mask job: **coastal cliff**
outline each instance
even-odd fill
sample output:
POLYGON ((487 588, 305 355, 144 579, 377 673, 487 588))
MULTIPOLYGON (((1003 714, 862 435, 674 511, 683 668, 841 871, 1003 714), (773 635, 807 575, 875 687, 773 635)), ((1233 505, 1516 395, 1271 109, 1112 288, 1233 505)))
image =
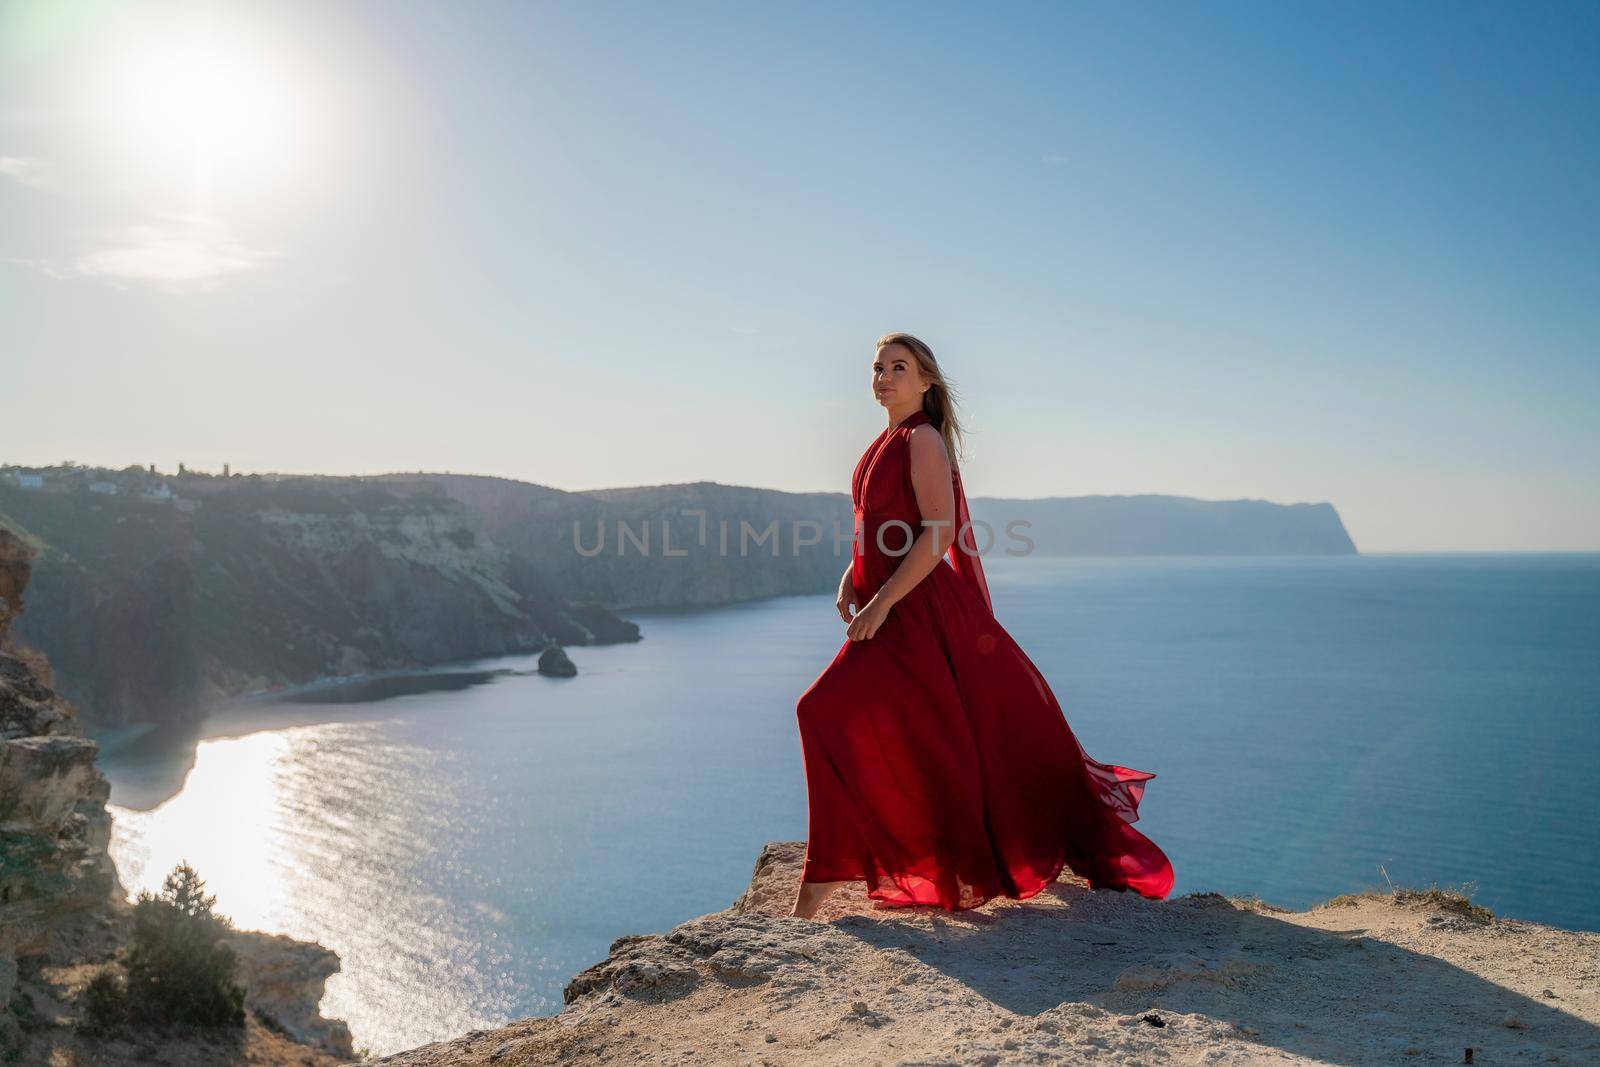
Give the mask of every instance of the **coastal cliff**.
MULTIPOLYGON (((10 1004, 19 979, 19 959, 72 953, 113 921, 114 913, 127 896, 108 853, 111 818, 105 806, 111 787, 95 766, 97 743, 82 736, 72 707, 52 691, 47 662, 16 647, 9 640, 11 625, 23 607, 23 595, 29 581, 31 550, 10 532, 0 527, 0 1009, 10 1004)), ((15 1030, 0 1037, 15 1039, 15 1030)))
POLYGON ((1029 499, 975 498, 969 502, 974 522, 988 522, 1000 536, 996 547, 1005 550, 1007 523, 1021 522, 1031 545, 1030 553, 1040 556, 1124 556, 1159 555, 1194 556, 1353 555, 1358 551, 1334 506, 1327 502, 1283 504, 1262 500, 1206 500, 1158 494, 1029 499))
POLYGON ((835 493, 793 493, 704 482, 675 485, 567 492, 507 479, 451 474, 383 476, 390 483, 436 487, 478 515, 488 535, 549 576, 561 595, 573 600, 597 602, 622 611, 633 608, 710 606, 773 596, 823 592, 835 589, 850 554, 853 520, 848 496, 835 493))
POLYGON ((130 936, 132 907, 109 854, 111 816, 106 807, 111 788, 95 765, 98 745, 82 735, 75 708, 53 689, 49 663, 37 653, 13 643, 10 632, 30 583, 33 549, 5 528, 0 528, 0 1062, 199 1065, 223 1062, 300 1063, 320 1067, 348 1060, 353 1054, 349 1031, 341 1021, 324 1019, 317 1010, 327 978, 340 968, 337 955, 322 946, 255 931, 229 930, 227 939, 239 958, 236 980, 246 988, 246 1027, 228 1041, 226 1052, 208 1040, 139 1032, 103 1040, 82 1034, 84 984, 114 958, 130 936))
MULTIPOLYGON (((712 605, 772 596, 832 592, 849 557, 854 515, 845 493, 792 493, 706 482, 568 492, 509 479, 455 474, 391 474, 379 479, 389 484, 439 489, 477 514, 487 535, 546 574, 561 595, 618 609, 712 605)), ((1018 500, 974 496, 969 503, 978 527, 980 548, 996 556, 1279 555, 1354 555, 1358 550, 1331 503, 1284 505, 1262 500, 1203 500, 1169 495, 1143 494, 1018 500)))
MULTIPOLYGON (((707 482, 570 492, 504 478, 419 472, 356 477, 264 475, 220 476, 190 471, 165 477, 135 466, 122 471, 67 466, 0 472, 0 519, 39 550, 33 608, 19 626, 23 637, 50 656, 62 691, 94 726, 193 722, 230 696, 327 679, 516 653, 545 653, 550 673, 569 674, 560 646, 638 641, 640 629, 617 611, 703 606, 833 591, 849 556, 854 521, 848 494, 788 492, 707 482)), ((1012 500, 972 497, 981 546, 991 555, 1349 555, 1357 551, 1334 506, 1148 495, 1012 500)))
POLYGON ((970 912, 877 908, 856 883, 835 893, 814 921, 788 917, 805 843, 777 841, 761 850, 748 889, 726 909, 689 920, 664 933, 629 934, 615 940, 606 959, 571 978, 562 1012, 409 1050, 378 1061, 391 1067, 511 1066, 548 1063, 949 1064, 983 1065, 1063 1062, 1207 1064, 1600 1063, 1600 935, 1499 918, 1449 891, 1385 891, 1346 895, 1296 913, 1254 899, 1195 892, 1161 902, 1109 890, 1091 891, 1070 873, 1027 902, 1002 899, 970 912))
POLYGON ((18 635, 50 657, 62 693, 96 726, 194 721, 219 701, 239 694, 344 675, 401 669, 498 655, 639 639, 639 629, 598 604, 576 604, 559 594, 540 570, 492 543, 474 512, 431 487, 403 493, 359 479, 217 477, 190 473, 161 482, 173 496, 154 499, 139 491, 142 474, 126 471, 117 493, 91 492, 57 471, 38 488, 23 488, 0 477, 0 525, 9 525, 37 551, 30 610, 19 623, 18 635))

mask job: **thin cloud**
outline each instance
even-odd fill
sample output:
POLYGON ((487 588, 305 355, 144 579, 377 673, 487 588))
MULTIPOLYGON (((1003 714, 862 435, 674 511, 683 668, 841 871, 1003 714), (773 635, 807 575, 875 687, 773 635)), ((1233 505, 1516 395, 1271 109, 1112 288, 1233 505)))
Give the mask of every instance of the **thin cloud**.
POLYGON ((112 237, 103 247, 94 249, 65 264, 36 260, 18 260, 59 279, 98 278, 117 284, 148 285, 171 292, 191 292, 212 289, 230 277, 256 271, 278 258, 276 253, 237 241, 228 226, 219 220, 193 215, 171 217, 159 223, 131 226, 112 237))
POLYGON ((31 187, 43 189, 49 187, 48 169, 42 161, 23 157, 0 156, 0 174, 31 187))

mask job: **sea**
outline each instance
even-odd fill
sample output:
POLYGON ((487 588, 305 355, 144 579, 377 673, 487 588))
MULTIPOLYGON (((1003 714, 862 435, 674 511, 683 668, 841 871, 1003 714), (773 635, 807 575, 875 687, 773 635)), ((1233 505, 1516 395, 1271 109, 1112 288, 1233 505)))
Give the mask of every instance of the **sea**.
MULTIPOLYGON (((113 857, 130 894, 157 890, 176 863, 189 862, 235 925, 321 942, 341 956, 321 1010, 350 1024, 357 1044, 381 1055, 562 1008, 562 986, 624 934, 658 932, 729 904, 745 889, 763 843, 805 838, 807 805, 794 702, 837 652, 844 630, 829 596, 786 596, 712 609, 629 612, 645 634, 638 644, 569 648, 577 678, 541 677, 531 656, 497 658, 253 698, 219 709, 195 732, 105 735, 101 765, 112 783, 113 857)), ((1210 890, 1297 909, 1342 893, 1393 886, 1453 888, 1500 915, 1595 932, 1600 921, 1600 554, 1371 554, 1337 557, 986 558, 996 616, 1046 675, 1083 747, 1095 758, 1153 772, 1137 823, 1174 861, 1174 896, 1210 890)))

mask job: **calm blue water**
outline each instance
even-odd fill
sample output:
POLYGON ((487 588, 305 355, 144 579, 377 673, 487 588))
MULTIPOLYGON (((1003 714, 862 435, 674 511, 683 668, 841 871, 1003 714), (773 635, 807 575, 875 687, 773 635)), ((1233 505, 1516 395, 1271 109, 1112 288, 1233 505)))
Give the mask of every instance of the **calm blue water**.
MULTIPOLYGON (((528 675, 531 657, 486 661, 387 690, 247 707, 212 717, 201 742, 151 739, 105 757, 117 825, 114 853, 129 889, 154 888, 177 858, 190 858, 236 923, 320 941, 340 951, 346 970, 331 981, 323 1011, 349 1020, 358 1040, 381 1054, 561 1007, 561 986, 624 933, 656 931, 726 905, 742 891, 764 841, 805 837, 805 793, 793 704, 843 640, 830 597, 793 597, 694 613, 637 613, 647 638, 635 646, 569 650, 582 674, 567 681, 528 675)), ((993 558, 988 564, 997 615, 1049 678, 1075 731, 1095 758, 1154 771, 1139 826, 1173 857, 1179 894, 1209 889, 1294 907, 1377 884, 1463 886, 1495 912, 1573 928, 1600 929, 1600 902, 1592 892, 1600 841, 1600 555, 1392 556, 1346 558, 1059 560, 993 558)))

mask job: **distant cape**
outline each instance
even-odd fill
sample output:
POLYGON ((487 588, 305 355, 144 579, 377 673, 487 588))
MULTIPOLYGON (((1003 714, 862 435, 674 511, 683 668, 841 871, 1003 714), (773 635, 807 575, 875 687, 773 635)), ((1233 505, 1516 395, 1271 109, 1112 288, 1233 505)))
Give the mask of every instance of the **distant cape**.
POLYGON ((1005 549, 1007 523, 1020 520, 1029 523, 1023 532, 1034 542, 1033 554, 1051 556, 1204 555, 1342 555, 1358 553, 1335 508, 1329 503, 1280 504, 1258 499, 1212 501, 1172 495, 1144 494, 1021 499, 973 498, 969 502, 974 522, 988 522, 997 534, 996 548, 1005 549))
MULTIPOLYGON (((502 478, 453 474, 394 474, 384 480, 429 482, 479 514, 489 538, 537 566, 564 597, 618 609, 712 605, 772 596, 831 592, 848 560, 854 513, 847 493, 801 493, 701 482, 571 492, 502 478), (775 538, 758 539, 775 523, 775 538)), ((1353 555, 1358 552, 1332 503, 1281 504, 1251 499, 1217 501, 1151 494, 1020 499, 973 497, 968 500, 985 558, 1079 556, 1353 555)))

